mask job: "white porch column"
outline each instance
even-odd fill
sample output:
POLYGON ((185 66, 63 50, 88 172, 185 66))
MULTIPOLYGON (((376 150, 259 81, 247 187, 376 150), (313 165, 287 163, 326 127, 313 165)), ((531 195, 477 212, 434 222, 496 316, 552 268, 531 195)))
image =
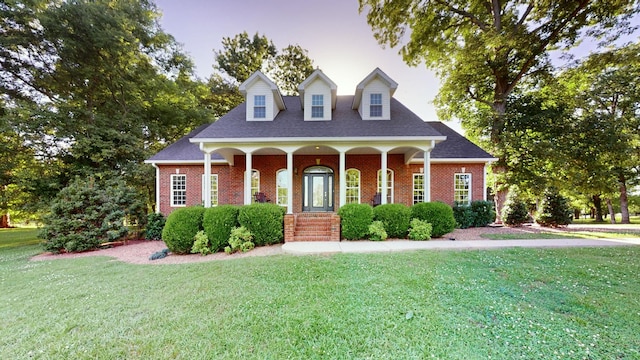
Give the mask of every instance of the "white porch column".
POLYGON ((203 197, 205 209, 211 207, 211 152, 205 152, 204 165, 204 180, 203 197))
POLYGON ((252 152, 246 152, 245 155, 246 159, 245 163, 245 167, 246 171, 245 170, 244 192, 244 205, 248 205, 252 203, 251 185, 252 173, 252 152))
POLYGON ((487 201, 487 178, 486 180, 487 175, 487 171, 489 164, 490 163, 485 163, 484 167, 483 168, 483 201, 487 201))
POLYGON ((340 174, 339 181, 339 191, 340 195, 339 202, 339 207, 345 206, 346 202, 346 155, 344 151, 340 151, 339 156, 339 170, 340 174))
POLYGON ((287 178, 288 176, 287 183, 287 214, 293 214, 293 152, 287 152, 287 178))
POLYGON ((386 150, 381 153, 381 204, 387 204, 387 170, 388 172, 387 165, 387 152, 386 150))
POLYGON ((423 176, 424 196, 424 202, 431 202, 431 186, 430 177, 430 150, 424 152, 423 176))
POLYGON ((156 176, 155 183, 155 202, 156 200, 155 209, 156 213, 160 213, 161 212, 160 205, 160 185, 161 187, 160 178, 160 170, 156 163, 152 163, 152 165, 155 169, 156 176))

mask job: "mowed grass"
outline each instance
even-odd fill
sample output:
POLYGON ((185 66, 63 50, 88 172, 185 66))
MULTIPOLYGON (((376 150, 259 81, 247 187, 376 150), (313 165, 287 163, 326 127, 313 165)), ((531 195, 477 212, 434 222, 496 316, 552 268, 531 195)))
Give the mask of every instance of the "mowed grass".
POLYGON ((39 244, 43 241, 37 237, 40 229, 34 228, 11 228, 7 229, 0 229, 0 249, 5 248, 27 245, 39 244))
POLYGON ((276 256, 180 265, 129 265, 103 256, 38 262, 28 260, 40 250, 37 246, 0 248, 0 359, 345 359, 542 359, 640 359, 640 259, 640 247, 549 249, 514 249, 483 251, 425 251, 377 254, 344 254, 328 256, 276 256))
POLYGON ((609 239, 640 238, 640 233, 631 231, 627 232, 612 232, 590 231, 572 231, 568 232, 549 232, 527 233, 508 233, 482 234, 481 237, 493 240, 525 240, 548 239, 609 239))

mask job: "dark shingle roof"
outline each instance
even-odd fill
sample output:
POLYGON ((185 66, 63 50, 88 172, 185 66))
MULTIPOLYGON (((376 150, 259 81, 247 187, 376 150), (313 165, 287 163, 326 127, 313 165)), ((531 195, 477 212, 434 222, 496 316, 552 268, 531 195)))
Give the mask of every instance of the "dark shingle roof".
POLYGON ((318 137, 322 138, 408 136, 442 136, 438 132, 403 105, 395 99, 391 100, 391 120, 362 120, 358 112, 350 108, 353 102, 353 96, 338 96, 336 108, 332 113, 332 121, 304 121, 304 114, 298 97, 285 96, 286 110, 280 112, 273 121, 246 121, 246 109, 245 102, 193 137, 197 139, 252 138, 303 138, 318 137))
MULTIPOLYGON (((204 161, 204 154, 199 148, 198 144, 191 143, 189 139, 208 127, 211 124, 204 124, 193 130, 188 134, 184 136, 174 143, 171 144, 160 151, 147 160, 145 161, 150 163, 160 161, 204 161)), ((214 153, 212 156, 212 160, 223 160, 222 156, 214 153)))
POLYGON ((466 158, 483 159, 492 158, 494 157, 476 145, 460 134, 443 123, 438 121, 428 122, 429 126, 430 125, 440 133, 448 138, 446 140, 437 144, 431 152, 431 159, 457 159, 466 158))

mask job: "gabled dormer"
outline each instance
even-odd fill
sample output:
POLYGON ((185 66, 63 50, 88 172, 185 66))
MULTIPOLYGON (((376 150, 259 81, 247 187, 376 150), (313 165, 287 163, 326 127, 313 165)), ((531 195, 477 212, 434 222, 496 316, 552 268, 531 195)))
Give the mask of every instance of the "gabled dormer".
POLYGON ((301 103, 304 113, 304 121, 319 121, 332 119, 332 112, 335 108, 337 99, 337 85, 327 77, 321 70, 317 69, 304 81, 299 85, 298 89, 301 103))
POLYGON ((256 71, 244 82, 238 88, 245 98, 246 110, 246 121, 273 121, 280 111, 286 109, 282 96, 276 84, 260 71, 256 71))
POLYGON ((357 110, 363 120, 390 120, 390 105, 392 96, 399 85, 381 70, 377 68, 372 72, 362 81, 357 85, 352 107, 352 109, 357 110))

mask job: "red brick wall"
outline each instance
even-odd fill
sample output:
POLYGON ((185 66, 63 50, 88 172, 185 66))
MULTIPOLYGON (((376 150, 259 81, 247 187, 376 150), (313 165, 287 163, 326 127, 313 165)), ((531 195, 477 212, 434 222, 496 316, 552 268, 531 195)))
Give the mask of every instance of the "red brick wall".
MULTIPOLYGON (((464 172, 472 174, 472 200, 483 200, 483 184, 484 164, 431 164, 431 200, 453 204, 453 192, 454 174, 462 172, 462 167, 466 167, 464 172)), ((187 205, 202 204, 201 181, 203 172, 203 165, 159 165, 160 173, 160 210, 165 216, 175 209, 170 206, 170 175, 178 173, 187 175, 187 205)), ((240 205, 244 203, 244 186, 245 156, 241 155, 234 158, 235 166, 212 164, 212 174, 218 174, 219 190, 219 204, 233 204, 240 205)), ((326 166, 334 170, 334 205, 337 210, 340 197, 339 190, 339 155, 299 155, 294 157, 293 196, 294 213, 302 212, 302 186, 303 172, 307 167, 319 165, 326 166)), ((404 155, 388 155, 387 167, 394 171, 394 202, 411 205, 413 201, 413 173, 420 173, 421 164, 404 165, 404 155)), ((381 165, 380 155, 347 155, 345 169, 355 168, 361 171, 361 203, 370 203, 377 191, 377 172, 381 165)), ((252 160, 253 168, 260 171, 260 189, 274 204, 276 201, 276 171, 286 168, 286 155, 253 155, 252 160)))

